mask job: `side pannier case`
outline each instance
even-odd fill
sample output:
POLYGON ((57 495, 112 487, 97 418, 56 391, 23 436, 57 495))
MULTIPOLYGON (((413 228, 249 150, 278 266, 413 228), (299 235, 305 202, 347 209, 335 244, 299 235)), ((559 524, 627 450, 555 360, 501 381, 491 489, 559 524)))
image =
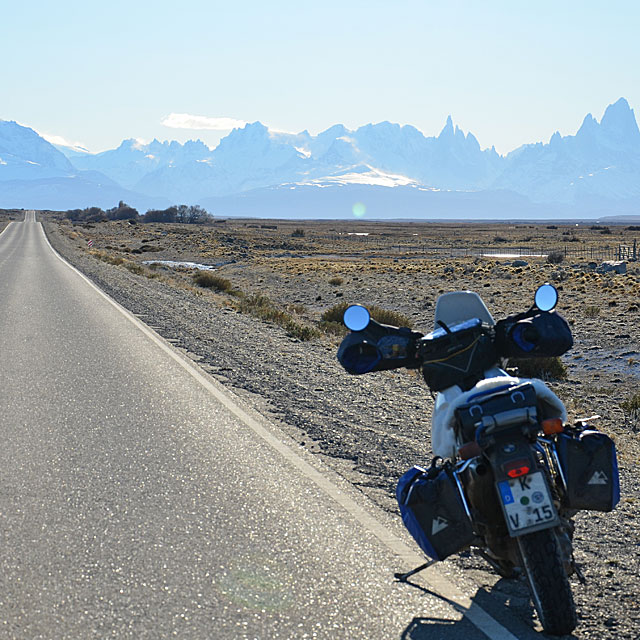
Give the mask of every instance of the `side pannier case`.
POLYGON ((475 539, 471 523, 463 504, 450 467, 445 465, 438 467, 432 465, 428 471, 421 467, 415 466, 403 475, 398 482, 396 494, 404 524, 420 547, 427 555, 436 560, 442 560, 470 545, 475 539))
POLYGON ((571 509, 583 510, 612 511, 620 499, 619 478, 615 445, 608 435, 594 430, 568 429, 557 436, 556 446, 557 454, 566 484, 566 494, 562 505, 571 509))

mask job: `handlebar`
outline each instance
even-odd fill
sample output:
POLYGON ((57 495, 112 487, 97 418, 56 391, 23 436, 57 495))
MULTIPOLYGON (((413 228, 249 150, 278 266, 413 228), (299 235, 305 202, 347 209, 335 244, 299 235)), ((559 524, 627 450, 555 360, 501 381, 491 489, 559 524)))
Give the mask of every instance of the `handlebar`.
MULTIPOLYGON (((364 330, 349 333, 340 346, 338 357, 341 363, 349 373, 358 374, 382 370, 401 368, 417 368, 442 363, 469 350, 477 350, 477 341, 481 339, 483 352, 477 364, 484 368, 475 372, 482 376, 484 370, 496 365, 503 357, 547 357, 561 355, 571 348, 573 340, 569 326, 563 318, 555 312, 533 309, 499 321, 492 327, 483 325, 479 319, 440 329, 427 335, 407 328, 381 324, 372 319, 364 330)), ((461 377, 469 376, 469 370, 461 372, 461 377)))

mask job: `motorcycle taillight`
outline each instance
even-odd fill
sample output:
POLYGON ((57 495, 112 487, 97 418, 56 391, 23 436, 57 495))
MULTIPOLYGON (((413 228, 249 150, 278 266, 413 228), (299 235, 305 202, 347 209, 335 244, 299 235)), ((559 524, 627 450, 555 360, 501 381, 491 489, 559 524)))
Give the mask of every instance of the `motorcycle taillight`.
POLYGON ((502 467, 506 474, 511 478, 516 478, 528 474, 530 471, 530 463, 528 459, 524 458, 507 462, 502 465, 502 467))

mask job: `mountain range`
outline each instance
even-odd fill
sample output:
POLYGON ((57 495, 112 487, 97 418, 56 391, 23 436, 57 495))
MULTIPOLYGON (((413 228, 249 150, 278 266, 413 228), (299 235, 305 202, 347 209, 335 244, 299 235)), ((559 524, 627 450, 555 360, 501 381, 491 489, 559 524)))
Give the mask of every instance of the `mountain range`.
POLYGON ((310 218, 351 218, 354 203, 362 203, 368 217, 407 218, 565 218, 633 214, 640 212, 640 134, 633 110, 623 97, 608 107, 599 122, 588 113, 575 135, 562 136, 556 131, 547 143, 526 144, 504 156, 491 149, 482 149, 473 134, 463 132, 449 117, 438 136, 428 137, 413 126, 388 123, 369 124, 352 131, 338 124, 315 136, 306 131, 296 134, 273 132, 258 121, 230 132, 213 150, 200 141, 172 142, 125 140, 117 148, 94 154, 81 149, 51 145, 33 130, 13 122, 0 120, 0 207, 64 209, 91 206, 112 207, 121 199, 140 209, 164 207, 175 203, 200 204, 216 215, 310 218))

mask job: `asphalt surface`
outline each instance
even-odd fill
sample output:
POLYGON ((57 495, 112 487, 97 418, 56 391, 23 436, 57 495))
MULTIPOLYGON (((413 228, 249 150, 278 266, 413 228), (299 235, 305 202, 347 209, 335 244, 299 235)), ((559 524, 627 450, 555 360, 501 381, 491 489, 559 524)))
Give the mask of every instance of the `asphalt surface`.
POLYGON ((212 382, 111 302, 51 250, 33 213, 27 212, 25 222, 10 224, 0 238, 0 638, 411 638, 514 638, 468 599, 436 573, 426 573, 411 586, 394 583, 392 574, 412 559, 370 508, 291 448, 274 429, 241 410, 212 382))

